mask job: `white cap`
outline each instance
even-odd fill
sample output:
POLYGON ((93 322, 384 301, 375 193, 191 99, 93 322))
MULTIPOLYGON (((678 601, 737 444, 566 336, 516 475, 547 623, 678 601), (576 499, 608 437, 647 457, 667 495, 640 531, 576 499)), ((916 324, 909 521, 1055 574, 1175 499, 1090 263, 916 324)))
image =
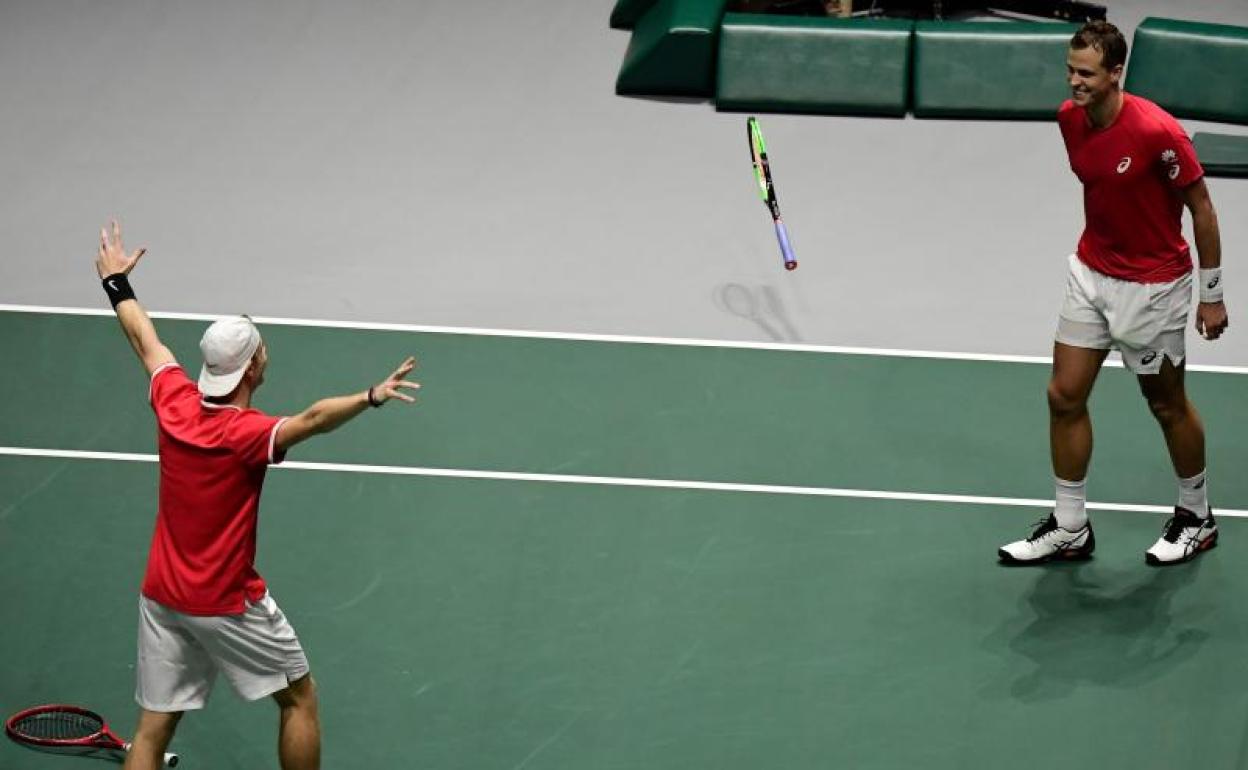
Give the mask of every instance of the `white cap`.
POLYGON ((203 395, 213 397, 226 396, 237 387, 261 341, 260 334, 250 319, 241 316, 218 320, 210 325, 201 338, 200 347, 204 362, 199 376, 198 387, 203 395))

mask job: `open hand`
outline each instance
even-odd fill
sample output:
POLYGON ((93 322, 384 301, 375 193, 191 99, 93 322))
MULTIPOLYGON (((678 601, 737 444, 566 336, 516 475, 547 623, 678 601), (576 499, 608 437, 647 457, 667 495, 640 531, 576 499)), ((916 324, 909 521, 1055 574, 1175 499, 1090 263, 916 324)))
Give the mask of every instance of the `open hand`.
POLYGON ((416 382, 408 381, 404 379, 415 367, 416 361, 414 357, 409 356, 387 379, 372 388, 372 397, 378 401, 383 402, 393 399, 398 399, 410 403, 416 400, 402 390, 419 390, 420 384, 416 382))
POLYGON ((112 220, 109 227, 101 228, 101 241, 96 260, 97 273, 101 279, 120 273, 129 274, 146 251, 146 248, 140 248, 131 255, 127 256, 122 245, 121 233, 118 221, 112 220))

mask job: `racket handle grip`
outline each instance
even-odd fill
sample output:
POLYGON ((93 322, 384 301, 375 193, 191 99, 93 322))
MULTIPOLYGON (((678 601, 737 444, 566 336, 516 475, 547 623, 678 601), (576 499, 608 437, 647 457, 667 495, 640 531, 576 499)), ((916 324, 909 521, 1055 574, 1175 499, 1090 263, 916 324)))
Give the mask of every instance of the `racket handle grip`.
POLYGON ((775 219, 775 227, 777 236, 784 261, 786 270, 794 270, 797 266, 797 261, 793 252, 786 227, 781 220, 775 219))

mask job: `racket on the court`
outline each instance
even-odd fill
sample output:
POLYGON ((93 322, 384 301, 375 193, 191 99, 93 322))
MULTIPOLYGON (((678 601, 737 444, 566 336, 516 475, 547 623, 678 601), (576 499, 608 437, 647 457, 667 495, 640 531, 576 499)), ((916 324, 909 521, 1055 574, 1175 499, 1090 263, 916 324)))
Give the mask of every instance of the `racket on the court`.
POLYGON ((786 228, 782 220, 769 167, 766 145, 759 123, 755 117, 749 117, 747 121, 747 130, 754 170, 761 197, 771 213, 786 269, 793 270, 798 266, 786 228))
MULTIPOLYGON (((41 706, 22 711, 9 718, 5 725, 5 731, 10 738, 20 744, 43 749, 128 751, 131 745, 114 734, 101 716, 87 709, 70 705, 54 704, 41 706)), ((167 767, 176 767, 179 760, 178 755, 166 752, 163 763, 167 767)))

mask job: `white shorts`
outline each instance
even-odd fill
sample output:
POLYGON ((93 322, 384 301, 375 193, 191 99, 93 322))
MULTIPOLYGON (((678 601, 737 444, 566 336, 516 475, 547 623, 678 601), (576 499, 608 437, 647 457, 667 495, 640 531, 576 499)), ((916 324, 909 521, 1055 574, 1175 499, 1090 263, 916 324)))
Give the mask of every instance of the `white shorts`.
POLYGON ((1125 364, 1135 374, 1157 374, 1164 358, 1169 358, 1176 367, 1185 359, 1185 331, 1192 298, 1192 273, 1168 283, 1137 283, 1109 277, 1089 268, 1075 254, 1069 257, 1070 270, 1055 340, 1071 346, 1101 350, 1118 349, 1125 364))
POLYGON ((248 602, 242 615, 200 616, 184 614, 141 596, 139 604, 138 653, 136 700, 143 709, 159 712, 174 712, 199 709, 206 704, 218 672, 223 673, 239 696, 248 701, 259 699, 282 690, 308 673, 308 662, 292 627, 268 593, 256 603, 248 602))

